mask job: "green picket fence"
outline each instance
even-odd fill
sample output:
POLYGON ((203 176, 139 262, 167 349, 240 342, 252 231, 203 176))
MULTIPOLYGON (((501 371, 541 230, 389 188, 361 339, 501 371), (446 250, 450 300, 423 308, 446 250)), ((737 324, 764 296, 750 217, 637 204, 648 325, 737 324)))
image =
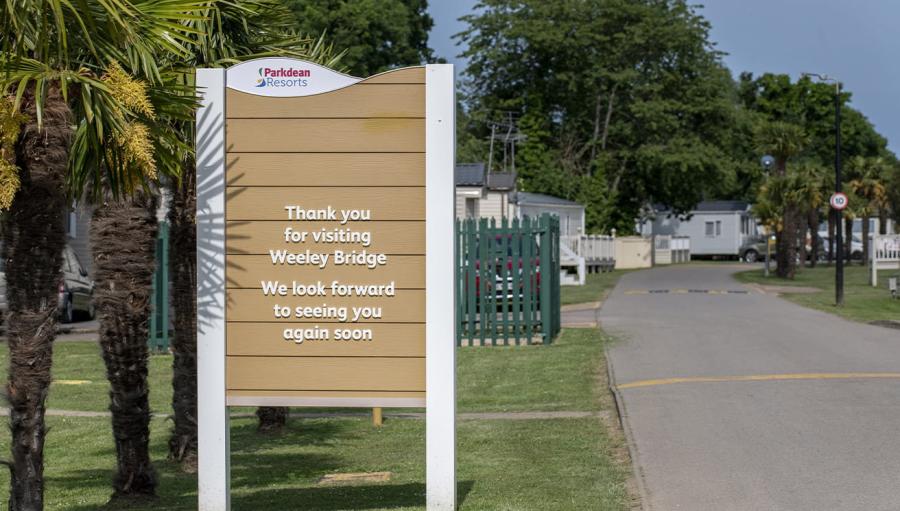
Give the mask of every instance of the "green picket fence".
POLYGON ((159 227, 156 248, 156 263, 157 267, 153 279, 153 286, 151 298, 151 310, 148 345, 151 351, 164 352, 169 351, 169 303, 169 227, 167 222, 160 222, 159 227))
POLYGON ((457 320, 457 342, 459 346, 527 344, 538 342, 549 345, 560 330, 560 277, 559 220, 554 215, 545 214, 539 217, 497 221, 493 219, 477 219, 457 220, 456 228, 457 244, 456 266, 457 280, 456 314, 457 320))

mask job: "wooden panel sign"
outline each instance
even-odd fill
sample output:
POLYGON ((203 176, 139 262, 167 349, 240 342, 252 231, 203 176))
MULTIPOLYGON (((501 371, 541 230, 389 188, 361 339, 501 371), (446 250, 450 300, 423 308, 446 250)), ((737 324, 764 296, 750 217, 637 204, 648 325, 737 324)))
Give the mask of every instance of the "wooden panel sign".
POLYGON ((226 259, 226 366, 227 404, 235 405, 425 406, 425 68, 398 69, 363 81, 335 75, 338 89, 329 91, 320 86, 313 95, 288 96, 283 88, 304 89, 317 70, 306 63, 293 61, 272 66, 257 61, 230 69, 225 97, 226 182, 225 215, 226 259), (277 86, 278 96, 265 95, 277 86))
POLYGON ((198 70, 197 85, 204 95, 197 122, 198 351, 200 446, 200 510, 227 509, 227 437, 227 406, 300 406, 427 407, 428 509, 447 510, 455 508, 455 461, 454 180, 454 96, 452 65, 435 65, 396 69, 363 80, 297 59, 270 58, 248 61, 224 70, 198 70))

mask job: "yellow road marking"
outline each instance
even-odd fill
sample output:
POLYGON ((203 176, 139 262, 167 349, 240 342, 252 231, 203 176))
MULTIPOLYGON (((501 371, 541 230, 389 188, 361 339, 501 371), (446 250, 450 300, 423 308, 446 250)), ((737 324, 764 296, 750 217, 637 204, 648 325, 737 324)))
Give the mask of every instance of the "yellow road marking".
POLYGON ((55 383, 63 385, 80 385, 89 384, 92 382, 88 380, 54 380, 53 383, 55 383))
POLYGON ((754 375, 711 377, 680 377, 643 380, 617 385, 617 389, 622 389, 690 383, 735 382, 758 381, 810 380, 872 379, 900 379, 900 373, 890 372, 873 372, 871 373, 799 373, 754 375))

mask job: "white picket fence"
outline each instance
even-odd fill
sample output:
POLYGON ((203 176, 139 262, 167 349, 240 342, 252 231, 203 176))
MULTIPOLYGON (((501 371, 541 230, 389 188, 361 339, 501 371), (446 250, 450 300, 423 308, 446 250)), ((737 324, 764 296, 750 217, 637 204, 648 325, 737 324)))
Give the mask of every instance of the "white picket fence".
POLYGON ((874 288, 878 286, 878 270, 900 269, 900 235, 874 235, 871 240, 870 253, 870 264, 871 284, 874 288))

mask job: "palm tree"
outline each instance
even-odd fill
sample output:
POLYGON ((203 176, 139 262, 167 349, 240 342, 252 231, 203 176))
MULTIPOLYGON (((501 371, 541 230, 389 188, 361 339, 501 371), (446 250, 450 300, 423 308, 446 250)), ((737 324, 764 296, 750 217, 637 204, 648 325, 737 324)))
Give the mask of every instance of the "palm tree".
MULTIPOLYGON (((196 227, 195 220, 196 188, 196 171, 193 159, 183 160, 181 178, 172 182, 169 214, 174 314, 174 333, 171 346, 173 354, 173 429, 169 442, 169 457, 181 461, 185 469, 190 470, 195 466, 197 449, 196 283, 196 227)), ((239 2, 217 0, 209 3, 203 17, 186 23, 189 29, 199 35, 192 54, 181 60, 172 62, 170 67, 188 70, 204 67, 222 67, 244 59, 273 55, 291 55, 332 67, 337 65, 343 53, 336 54, 332 46, 325 43, 324 37, 310 38, 294 33, 291 27, 292 16, 278 0, 251 0, 239 2)), ((278 429, 279 421, 286 417, 286 410, 263 410, 260 419, 261 429, 278 429)), ((193 122, 174 124, 173 130, 181 134, 184 140, 193 140, 193 122)), ((182 78, 186 85, 193 86, 193 75, 188 71, 182 78)))
POLYGON ((850 162, 855 171, 855 179, 850 181, 849 186, 853 193, 861 199, 857 212, 862 219, 863 264, 867 264, 869 259, 870 242, 869 244, 870 219, 888 208, 889 199, 888 192, 885 182, 890 169, 886 162, 880 157, 867 158, 856 157, 850 162))
POLYGON ((801 256, 801 266, 808 256, 814 268, 819 255, 819 238, 818 234, 819 220, 819 211, 824 203, 824 196, 822 192, 823 172, 820 166, 807 163, 800 166, 796 172, 793 183, 799 211, 801 211, 799 236, 801 256), (808 231, 811 242, 811 254, 807 254, 805 239, 808 231))
MULTIPOLYGON (((10 360, 7 391, 11 412, 12 450, 9 510, 43 510, 43 448, 46 431, 44 418, 57 313, 56 294, 65 239, 63 216, 71 198, 90 185, 97 195, 105 188, 115 197, 132 190, 142 177, 131 161, 136 124, 131 96, 118 94, 103 76, 113 62, 127 62, 159 79, 155 64, 156 50, 177 51, 190 40, 177 28, 198 2, 186 0, 81 0, 75 3, 64 0, 21 0, 0 3, 0 94, 8 106, 2 110, 4 175, 0 180, 0 198, 13 197, 5 218, 4 253, 7 265, 7 289, 10 313, 8 321, 10 360), (10 147, 9 126, 20 132, 10 147)), ((124 432, 116 430, 117 439, 124 432)))
MULTIPOLYGON (((807 138, 801 127, 794 124, 779 121, 764 123, 757 128, 755 134, 760 152, 769 153, 775 158, 775 177, 785 177, 787 173, 787 161, 800 153, 806 143, 807 138)), ((796 209, 796 204, 786 200, 781 211, 783 216, 780 229, 776 231, 777 247, 777 265, 776 272, 779 277, 792 279, 796 271, 797 241, 797 232, 799 228, 801 212, 796 209)), ((777 201, 777 196, 772 198, 777 201)))

